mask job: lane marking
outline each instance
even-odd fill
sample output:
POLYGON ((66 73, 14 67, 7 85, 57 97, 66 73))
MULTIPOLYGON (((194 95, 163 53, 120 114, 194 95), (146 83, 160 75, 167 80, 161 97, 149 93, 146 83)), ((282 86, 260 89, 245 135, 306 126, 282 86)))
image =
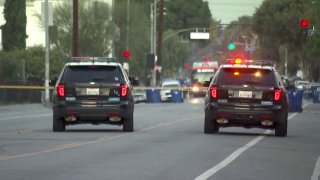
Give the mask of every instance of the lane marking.
POLYGON ((191 117, 190 117, 179 120, 166 123, 161 123, 148 127, 142 129, 134 132, 132 133, 126 133, 119 135, 113 136, 109 136, 101 137, 95 140, 82 142, 72 142, 60 145, 50 149, 34 152, 17 155, 9 156, 0 156, 0 161, 27 157, 49 153, 57 151, 65 150, 87 145, 110 141, 124 137, 151 130, 151 129, 155 129, 172 125, 187 121, 196 120, 201 116, 193 116, 191 117))
MULTIPOLYGON (((241 147, 235 151, 226 158, 216 165, 195 178, 195 180, 206 180, 215 174, 219 171, 227 166, 243 153, 247 150, 252 147, 266 137, 266 135, 270 134, 273 131, 269 130, 266 130, 263 134, 265 135, 261 135, 255 138, 245 145, 241 147)), ((298 114, 299 113, 293 113, 288 117, 288 121, 290 120, 298 114)), ((302 106, 304 108, 310 104, 306 104, 302 106)))
POLYGON ((38 117, 42 117, 52 115, 52 113, 47 113, 45 114, 32 115, 28 116, 13 116, 4 118, 0 118, 0 121, 5 121, 10 120, 19 119, 19 120, 23 118, 29 118, 38 117))
POLYGON ((316 163, 313 173, 311 177, 311 180, 319 180, 320 178, 320 155, 316 163))

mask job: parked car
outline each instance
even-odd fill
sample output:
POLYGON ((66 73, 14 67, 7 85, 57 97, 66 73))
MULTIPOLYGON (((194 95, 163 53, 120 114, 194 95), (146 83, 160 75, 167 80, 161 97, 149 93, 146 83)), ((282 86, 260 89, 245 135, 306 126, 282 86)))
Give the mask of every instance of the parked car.
POLYGON ((295 83, 295 88, 299 90, 310 90, 311 89, 310 85, 311 86, 310 82, 305 80, 297 80, 293 83, 295 83))
MULTIPOLYGON (((175 79, 165 79, 167 80, 163 80, 161 84, 161 88, 160 95, 161 101, 171 101, 172 99, 171 89, 172 90, 180 90, 181 86, 179 81, 175 79)), ((182 93, 182 97, 183 99, 183 95, 182 93)))
POLYGON ((134 101, 135 103, 146 102, 147 100, 146 90, 139 89, 135 89, 134 92, 134 101))

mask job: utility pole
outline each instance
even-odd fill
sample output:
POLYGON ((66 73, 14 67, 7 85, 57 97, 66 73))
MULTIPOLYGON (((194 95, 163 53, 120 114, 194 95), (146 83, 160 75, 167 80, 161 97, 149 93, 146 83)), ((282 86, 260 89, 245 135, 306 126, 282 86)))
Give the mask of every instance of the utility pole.
MULTIPOLYGON (((158 28, 159 28, 158 32, 157 49, 157 57, 158 55, 157 61, 159 66, 161 66, 162 62, 162 41, 163 43, 162 38, 163 25, 164 9, 164 0, 160 0, 159 9, 159 24, 158 28)), ((159 82, 160 78, 160 73, 158 73, 157 79, 159 82)))
POLYGON ((78 0, 73 0, 73 14, 72 18, 73 20, 72 37, 72 55, 73 57, 78 56, 78 0))
POLYGON ((127 22, 126 27, 127 25, 126 30, 126 50, 129 50, 129 37, 130 23, 130 0, 127 0, 127 22))
POLYGON ((48 0, 45 0, 45 104, 48 105, 49 105, 50 101, 50 97, 49 96, 50 92, 49 85, 49 45, 50 47, 49 40, 49 5, 48 0))

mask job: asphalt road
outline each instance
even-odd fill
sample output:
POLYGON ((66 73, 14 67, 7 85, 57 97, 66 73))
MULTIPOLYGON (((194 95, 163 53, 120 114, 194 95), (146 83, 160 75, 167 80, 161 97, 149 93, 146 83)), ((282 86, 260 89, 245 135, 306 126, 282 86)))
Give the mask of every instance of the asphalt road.
POLYGON ((203 122, 204 116, 202 98, 182 103, 144 104, 136 104, 134 113, 135 127, 135 133, 124 133, 121 126, 101 125, 97 126, 89 125, 68 126, 66 132, 58 133, 52 133, 52 111, 39 104, 4 106, 0 107, 0 180, 80 180, 95 179, 112 180, 142 180, 146 179, 159 180, 185 180, 200 179, 229 180, 265 180, 318 180, 320 171, 320 104, 310 104, 305 107, 303 113, 290 113, 288 136, 284 138, 274 136, 274 132, 261 129, 227 128, 221 130, 219 134, 209 135, 203 134, 203 122))

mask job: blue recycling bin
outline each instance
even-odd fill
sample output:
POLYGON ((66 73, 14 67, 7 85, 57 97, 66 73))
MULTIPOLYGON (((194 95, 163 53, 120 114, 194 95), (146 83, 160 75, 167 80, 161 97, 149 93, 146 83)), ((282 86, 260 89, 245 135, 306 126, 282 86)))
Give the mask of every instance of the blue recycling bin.
POLYGON ((183 95, 181 90, 171 90, 171 96, 172 102, 180 103, 183 102, 183 95))
POLYGON ((160 93, 160 89, 150 89, 146 90, 147 99, 147 103, 160 103, 161 101, 160 93))
POLYGON ((287 92, 288 96, 289 106, 289 112, 301 112, 303 111, 302 104, 303 94, 303 90, 288 90, 287 92))
POLYGON ((320 86, 313 86, 312 91, 313 91, 312 96, 313 94, 312 100, 313 98, 313 103, 320 103, 320 86))

